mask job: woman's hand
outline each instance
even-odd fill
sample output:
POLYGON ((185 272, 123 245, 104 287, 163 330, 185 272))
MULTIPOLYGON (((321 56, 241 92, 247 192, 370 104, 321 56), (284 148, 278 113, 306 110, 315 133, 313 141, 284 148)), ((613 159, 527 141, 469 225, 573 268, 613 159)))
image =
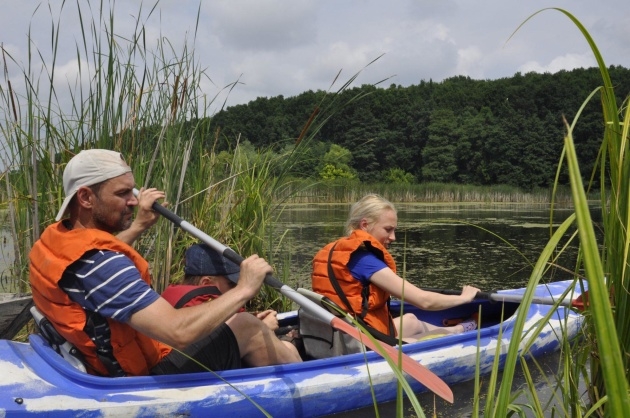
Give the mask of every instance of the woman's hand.
POLYGON ((477 288, 472 286, 467 285, 462 288, 462 292, 461 294, 465 301, 464 303, 470 302, 474 299, 478 292, 481 290, 477 288))
POLYGON ((263 311, 256 314, 256 317, 263 321, 272 332, 279 328, 279 325, 277 317, 277 311, 269 309, 264 311, 263 311))

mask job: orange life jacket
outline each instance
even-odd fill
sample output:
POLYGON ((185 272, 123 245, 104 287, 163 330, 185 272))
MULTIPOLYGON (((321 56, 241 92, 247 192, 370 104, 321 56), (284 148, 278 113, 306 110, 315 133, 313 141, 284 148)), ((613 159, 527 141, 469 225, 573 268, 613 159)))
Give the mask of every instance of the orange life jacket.
MULTIPOLYGON (((88 365, 87 369, 94 374, 109 375, 107 368, 97 357, 95 345, 84 331, 87 315, 80 305, 72 301, 58 283, 61 279, 66 268, 79 259, 88 251, 95 249, 117 251, 129 257, 140 272, 142 279, 150 285, 151 281, 148 263, 132 247, 121 241, 109 233, 95 229, 84 229, 68 230, 60 221, 46 228, 38 241, 34 244, 29 255, 30 261, 30 282, 34 304, 52 323, 57 331, 68 341, 77 347, 83 354, 88 365)), ((107 318, 111 333, 111 343, 114 355, 126 375, 148 375, 151 368, 170 352, 171 348, 136 331, 127 324, 107 318)))
POLYGON ((367 294, 364 294, 364 285, 352 276, 347 266, 352 254, 360 248, 370 251, 383 261, 396 273, 396 266, 392 257, 383 245, 376 240, 367 232, 360 230, 355 230, 351 235, 340 239, 327 245, 317 253, 313 260, 312 279, 312 285, 313 291, 328 297, 346 310, 346 305, 338 295, 328 273, 329 259, 335 276, 342 290, 350 304, 350 313, 364 320, 369 326, 386 335, 394 336, 395 332, 388 305, 390 294, 374 285, 369 285, 367 294))

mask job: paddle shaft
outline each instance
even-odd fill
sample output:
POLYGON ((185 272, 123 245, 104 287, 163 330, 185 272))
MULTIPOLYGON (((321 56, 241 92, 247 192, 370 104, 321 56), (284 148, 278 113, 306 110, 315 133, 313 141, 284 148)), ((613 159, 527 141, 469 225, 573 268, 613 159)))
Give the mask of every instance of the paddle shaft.
MULTIPOLYGON (((511 302, 518 303, 522 302, 524 296, 522 295, 487 292, 480 291, 476 294, 475 299, 489 300, 499 302, 511 302)), ((562 300, 551 297, 540 297, 534 296, 532 300, 532 304, 552 305, 556 305, 568 307, 573 307, 576 305, 575 300, 566 299, 562 300)), ((424 290, 447 295, 460 295, 461 291, 459 290, 424 288, 422 289, 424 290)))
MULTIPOLYGON (((330 325, 334 328, 344 332, 379 354, 384 357, 389 357, 396 365, 398 357, 402 358, 402 370, 421 383, 428 389, 447 401, 453 403, 454 397, 450 387, 440 378, 431 371, 405 354, 386 344, 375 344, 367 335, 363 334, 356 328, 342 320, 288 286, 284 284, 270 274, 264 278, 264 283, 277 290, 282 294, 296 303, 309 313, 321 321, 330 325)), ((228 247, 222 244, 203 232, 157 202, 152 205, 153 209, 182 229, 200 240, 232 262, 240 265, 244 258, 228 247)), ((134 195, 138 195, 138 190, 134 188, 134 195)))

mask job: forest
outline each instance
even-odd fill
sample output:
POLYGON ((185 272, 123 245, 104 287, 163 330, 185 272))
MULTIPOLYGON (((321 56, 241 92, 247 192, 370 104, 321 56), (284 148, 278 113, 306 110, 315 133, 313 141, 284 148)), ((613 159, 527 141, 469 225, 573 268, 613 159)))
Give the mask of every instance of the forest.
MULTIPOLYGON (((590 178, 602 143, 603 119, 600 100, 601 76, 598 68, 543 73, 516 74, 512 77, 493 80, 476 80, 462 76, 450 78, 441 82, 425 81, 406 87, 393 84, 388 87, 369 85, 345 89, 337 93, 337 102, 342 103, 311 138, 304 158, 294 177, 318 179, 354 178, 362 182, 397 182, 412 183, 431 182, 482 185, 509 185, 528 190, 548 187, 553 184, 563 145, 565 122, 571 123, 584 105, 573 134, 584 179, 590 178)), ((206 146, 229 151, 238 142, 258 150, 264 149, 279 152, 295 143, 307 121, 330 92, 308 91, 294 97, 259 98, 246 104, 228 107, 212 116, 209 123, 220 139, 208 138, 206 146)), ((630 90, 630 69, 612 65, 609 69, 620 109, 630 90)), ((560 173, 560 184, 568 183, 566 173, 560 173)))

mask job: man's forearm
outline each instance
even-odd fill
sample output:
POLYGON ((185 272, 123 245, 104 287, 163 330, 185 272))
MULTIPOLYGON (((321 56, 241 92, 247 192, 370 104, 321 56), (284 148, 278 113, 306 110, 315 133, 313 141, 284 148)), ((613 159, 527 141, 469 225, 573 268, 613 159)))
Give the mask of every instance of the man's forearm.
POLYGON ((138 239, 146 229, 139 226, 135 222, 126 230, 122 231, 116 235, 118 239, 132 246, 136 239, 138 239))

